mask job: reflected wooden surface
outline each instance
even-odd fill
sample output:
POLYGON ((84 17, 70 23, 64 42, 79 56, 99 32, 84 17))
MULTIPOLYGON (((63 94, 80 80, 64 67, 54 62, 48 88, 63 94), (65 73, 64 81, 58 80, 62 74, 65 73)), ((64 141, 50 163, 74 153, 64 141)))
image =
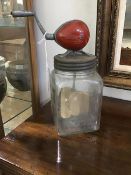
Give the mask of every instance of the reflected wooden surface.
POLYGON ((25 37, 25 32, 26 32, 24 27, 19 28, 9 27, 2 27, 4 28, 0 28, 0 39, 1 41, 9 39, 7 40, 11 39, 15 39, 14 38, 16 39, 23 38, 25 37))
POLYGON ((41 116, 35 121, 31 118, 16 129, 6 137, 0 141, 0 167, 6 174, 15 175, 23 174, 48 175, 93 175, 131 175, 131 150, 130 152, 131 144, 131 103, 129 102, 113 99, 108 98, 104 98, 102 112, 101 127, 100 131, 92 133, 76 135, 68 137, 58 137, 53 123, 52 115, 50 109, 50 104, 46 105, 43 110, 41 116))

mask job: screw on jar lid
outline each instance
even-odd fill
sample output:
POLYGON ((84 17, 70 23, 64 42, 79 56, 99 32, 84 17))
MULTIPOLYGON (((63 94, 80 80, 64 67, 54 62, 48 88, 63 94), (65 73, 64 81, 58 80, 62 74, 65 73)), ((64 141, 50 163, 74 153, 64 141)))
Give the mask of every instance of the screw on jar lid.
POLYGON ((95 67, 96 67, 97 62, 96 57, 96 56, 88 54, 82 51, 67 51, 67 52, 63 54, 59 54, 54 57, 54 65, 55 69, 57 69, 63 71, 82 71, 91 69, 95 67))

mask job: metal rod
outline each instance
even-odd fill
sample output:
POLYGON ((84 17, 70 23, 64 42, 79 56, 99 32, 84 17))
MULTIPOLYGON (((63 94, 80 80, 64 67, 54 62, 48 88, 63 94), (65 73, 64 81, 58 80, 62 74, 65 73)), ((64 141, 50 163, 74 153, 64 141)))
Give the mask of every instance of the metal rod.
POLYGON ((28 11, 12 11, 11 14, 13 17, 24 17, 35 16, 34 12, 28 11))
POLYGON ((12 11, 11 14, 13 17, 29 17, 34 16, 38 26, 39 26, 39 28, 43 35, 46 33, 46 32, 39 20, 37 16, 34 12, 30 11, 12 11))
POLYGON ((36 14, 34 14, 35 19, 39 28, 43 35, 45 35, 46 31, 39 20, 36 14))

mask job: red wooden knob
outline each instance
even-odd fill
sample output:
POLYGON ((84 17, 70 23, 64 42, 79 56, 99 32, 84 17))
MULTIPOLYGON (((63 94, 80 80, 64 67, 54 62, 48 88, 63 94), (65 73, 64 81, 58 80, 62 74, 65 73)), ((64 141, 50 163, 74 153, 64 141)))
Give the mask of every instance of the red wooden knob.
POLYGON ((63 24, 63 25, 59 27, 57 31, 56 31, 54 35, 55 35, 55 41, 61 46, 66 49, 75 51, 80 50, 85 47, 89 40, 90 36, 89 28, 88 27, 83 21, 79 20, 73 20, 68 22, 67 22, 63 24))

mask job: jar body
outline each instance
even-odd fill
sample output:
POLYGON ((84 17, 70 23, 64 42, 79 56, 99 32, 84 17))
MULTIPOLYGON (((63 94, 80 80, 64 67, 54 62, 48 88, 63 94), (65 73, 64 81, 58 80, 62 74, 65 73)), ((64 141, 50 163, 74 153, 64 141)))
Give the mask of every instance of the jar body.
POLYGON ((4 57, 0 56, 0 104, 2 102, 6 94, 7 88, 6 77, 5 79, 6 74, 5 67, 5 63, 6 59, 4 57))
POLYGON ((1 72, 0 74, 0 103, 1 103, 6 95, 7 87, 7 85, 5 77, 1 72))
POLYGON ((57 70, 53 70, 51 76, 51 87, 52 109, 54 117, 54 120, 57 128, 58 134, 62 136, 67 135, 78 133, 89 132, 95 131, 99 129, 100 125, 101 106, 102 100, 102 93, 103 85, 101 77, 99 76, 95 70, 90 70, 79 72, 66 72, 57 70))

